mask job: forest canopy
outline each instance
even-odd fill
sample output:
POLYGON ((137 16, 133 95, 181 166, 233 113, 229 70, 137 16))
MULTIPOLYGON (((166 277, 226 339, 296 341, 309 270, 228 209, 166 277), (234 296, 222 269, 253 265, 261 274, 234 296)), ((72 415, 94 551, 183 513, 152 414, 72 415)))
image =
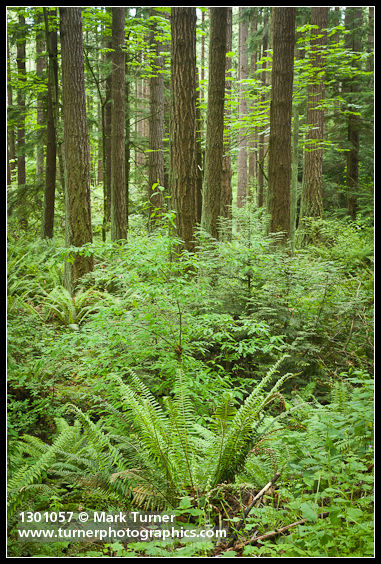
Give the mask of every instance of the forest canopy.
POLYGON ((374 7, 91 7, 15 7, 7 7, 7 353, 8 556, 42 556, 149 557, 373 557, 374 202, 374 7), (103 538, 89 533, 86 541, 70 537, 81 512, 114 524, 127 518, 134 535, 103 538), (33 515, 33 532, 47 518, 54 534, 65 521, 65 533, 36 541, 27 531, 33 515), (162 535, 161 524, 175 522, 179 536, 162 535), (155 527, 141 536, 142 517, 155 527))

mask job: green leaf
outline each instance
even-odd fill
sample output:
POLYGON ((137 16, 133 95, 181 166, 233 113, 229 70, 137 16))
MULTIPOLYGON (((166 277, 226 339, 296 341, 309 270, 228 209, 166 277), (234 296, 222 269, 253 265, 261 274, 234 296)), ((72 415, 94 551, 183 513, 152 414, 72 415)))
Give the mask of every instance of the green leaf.
POLYGON ((300 507, 302 511, 302 516, 309 521, 316 521, 318 518, 318 505, 314 503, 311 503, 303 502, 300 507))

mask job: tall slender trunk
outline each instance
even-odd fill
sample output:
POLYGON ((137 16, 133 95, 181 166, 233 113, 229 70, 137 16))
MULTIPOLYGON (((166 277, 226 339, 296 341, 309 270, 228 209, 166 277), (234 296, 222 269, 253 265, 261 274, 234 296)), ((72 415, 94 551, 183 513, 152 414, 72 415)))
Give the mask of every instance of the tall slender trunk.
MULTIPOLYGON (((82 36, 82 19, 81 8, 71 7, 60 7, 60 29, 61 45, 64 134, 65 170, 65 195, 66 225, 65 242, 68 247, 81 247, 92 240, 90 193, 90 156, 86 114, 85 84, 84 77, 84 62, 82 36)), ((71 258, 72 262, 65 262, 65 286, 71 293, 75 292, 79 278, 93 269, 93 257, 73 251, 71 258)))
POLYGON ((171 71, 171 122, 170 145, 170 191, 172 208, 176 211, 176 231, 178 236, 184 243, 185 250, 194 251, 194 231, 197 220, 197 212, 196 208, 198 180, 197 161, 196 124, 196 7, 172 7, 171 14, 172 48, 171 71))
POLYGON ((112 82, 111 133, 111 237, 112 241, 126 239, 127 235, 126 200, 125 169, 125 55, 123 49, 124 45, 125 25, 125 7, 112 7, 112 43, 113 47, 112 62, 112 82))
POLYGON ((206 137, 205 168, 203 194, 202 221, 202 227, 214 237, 218 239, 218 226, 217 222, 220 211, 220 207, 222 188, 223 144, 224 108, 225 82, 226 48, 227 7, 212 7, 210 11, 210 33, 209 58, 208 104, 206 137))
MULTIPOLYGON (((348 124, 347 128, 349 145, 349 150, 347 154, 346 179, 346 191, 347 209, 350 216, 355 220, 358 209, 357 197, 358 193, 359 173, 360 132, 361 126, 360 116, 356 115, 354 106, 357 102, 360 89, 360 84, 357 78, 353 78, 346 86, 346 90, 349 91, 349 107, 350 113, 348 117, 348 124)), ((346 45, 352 50, 357 53, 361 53, 362 49, 361 34, 360 30, 362 22, 362 7, 347 7, 345 14, 345 22, 346 28, 352 30, 346 45)))
MULTIPOLYGON (((9 186, 12 182, 13 171, 15 170, 16 164, 15 137, 13 119, 12 123, 8 123, 7 132, 8 144, 7 159, 8 157, 7 178, 7 183, 9 186)), ((8 119, 11 119, 12 112, 13 108, 13 90, 11 85, 12 75, 9 53, 9 48, 8 37, 7 39, 7 115, 8 119)), ((11 213, 11 208, 8 212, 11 213)))
MULTIPOLYGON (((103 240, 106 240, 106 234, 111 218, 111 123, 112 101, 111 85, 112 83, 112 73, 110 70, 105 82, 105 94, 104 117, 104 185, 103 194, 104 198, 103 207, 103 223, 102 234, 103 240)), ((112 65, 112 55, 111 51, 107 51, 105 56, 107 61, 112 65)), ((108 49, 112 49, 112 42, 110 38, 106 44, 108 49)))
POLYGON ((17 53, 18 85, 17 95, 18 115, 17 140, 17 182, 18 186, 17 195, 17 205, 20 216, 20 224, 27 229, 28 220, 23 209, 23 202, 26 192, 26 167, 25 144, 26 103, 26 88, 25 84, 26 80, 26 45, 25 28, 26 24, 24 15, 19 14, 19 25, 17 43, 17 53))
MULTIPOLYGON (((164 81, 164 77, 161 71, 163 67, 163 58, 161 54, 162 45, 155 38, 156 25, 153 25, 150 37, 150 41, 154 51, 153 67, 157 70, 156 74, 150 78, 150 106, 149 129, 149 143, 150 147, 149 158, 149 170, 148 197, 150 201, 149 216, 149 225, 152 225, 154 219, 152 213, 156 217, 163 205, 163 196, 162 192, 157 185, 164 187, 164 81)), ((151 16, 155 13, 151 8, 151 16)))
MULTIPOLYGON (((266 137, 264 133, 261 133, 258 142, 258 187, 257 204, 259 208, 264 206, 265 202, 264 193, 265 164, 266 150, 266 137)), ((263 17, 263 21, 264 31, 262 41, 262 56, 265 57, 268 47, 268 14, 265 7, 263 8, 264 12, 263 17)), ((261 74, 261 81, 265 87, 267 83, 267 74, 266 70, 267 64, 265 61, 262 66, 263 70, 261 74)), ((261 101, 264 102, 266 98, 265 94, 262 94, 261 101)))
MULTIPOLYGON (((248 142, 249 153, 248 156, 248 179, 249 195, 251 199, 256 177, 256 154, 257 156, 256 148, 256 132, 254 131, 249 135, 248 142)), ((250 17, 250 36, 255 36, 257 29, 257 8, 255 8, 250 17)), ((250 66, 249 73, 250 77, 255 76, 257 56, 257 52, 254 48, 250 57, 250 66)), ((254 102, 250 102, 250 112, 254 111, 254 102)))
POLYGON ((325 64, 324 50, 326 43, 326 29, 328 25, 328 7, 312 7, 311 18, 311 24, 318 27, 312 29, 311 44, 311 56, 312 78, 308 86, 307 115, 306 119, 309 129, 307 135, 304 159, 303 184, 301 202, 301 218, 310 217, 323 217, 323 189, 322 180, 323 152, 322 145, 324 134, 324 112, 322 105, 325 95, 324 76, 323 76, 325 64))
POLYGON ((241 122, 238 145, 238 156, 237 171, 238 175, 237 182, 237 206, 242 207, 246 201, 247 191, 247 129, 244 125, 247 117, 248 107, 246 94, 247 88, 244 82, 248 77, 248 20, 245 14, 245 9, 240 7, 239 10, 240 15, 239 32, 239 80, 240 84, 239 89, 239 118, 241 122))
POLYGON ((54 213, 56 182, 56 168, 57 146, 56 134, 58 103, 58 80, 57 57, 57 34, 56 29, 52 28, 50 20, 56 16, 56 10, 51 10, 47 11, 44 7, 45 30, 48 55, 48 90, 47 95, 46 136, 46 168, 44 198, 43 237, 49 238, 53 238, 54 213))
MULTIPOLYGON (((230 133, 229 129, 231 116, 231 112, 229 103, 225 103, 224 110, 224 128, 226 132, 226 136, 224 140, 224 149, 222 171, 222 189, 220 211, 220 216, 231 220, 232 216, 232 171, 230 151, 230 133)), ((226 59, 225 80, 225 97, 228 102, 231 94, 233 78, 231 72, 229 72, 231 65, 231 60, 228 56, 226 59)), ((227 24, 226 51, 228 52, 232 51, 232 7, 227 7, 227 24)), ((231 237, 231 225, 227 234, 228 239, 231 237)))
POLYGON ((271 232, 282 232, 284 241, 290 234, 290 194, 291 172, 291 123, 295 33, 295 26, 296 8, 273 7, 273 55, 272 90, 270 112, 270 131, 268 177, 269 199, 269 210, 271 218, 270 227, 271 232))
MULTIPOLYGON (((41 182, 44 174, 44 160, 45 154, 44 149, 46 133, 45 130, 45 115, 46 97, 45 93, 37 93, 37 104, 36 119, 38 131, 38 140, 36 148, 36 178, 37 182, 41 182)), ((42 21, 42 15, 40 11, 36 17, 36 23, 37 27, 36 34, 36 75, 39 80, 43 80, 43 76, 46 66, 46 62, 44 54, 45 48, 45 38, 43 30, 41 27, 42 21)))

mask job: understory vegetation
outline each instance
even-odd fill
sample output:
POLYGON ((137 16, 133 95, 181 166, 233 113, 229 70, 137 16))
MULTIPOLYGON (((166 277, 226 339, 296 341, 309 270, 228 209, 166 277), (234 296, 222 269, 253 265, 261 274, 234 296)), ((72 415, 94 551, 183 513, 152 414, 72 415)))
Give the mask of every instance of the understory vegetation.
POLYGON ((94 257, 94 270, 83 277, 74 298, 63 287, 63 264, 71 254, 60 239, 42 241, 31 234, 22 236, 10 225, 8 249, 8 357, 9 553, 13 556, 159 556, 368 557, 373 555, 373 231, 367 219, 319 219, 309 225, 315 242, 293 252, 277 244, 273 236, 264 236, 263 217, 249 206, 236 212, 234 237, 219 241, 199 230, 195 253, 178 252, 178 242, 166 223, 148 235, 138 215, 131 218, 128 240, 116 243, 95 241, 80 250, 94 257), (27 542, 16 537, 19 511, 82 511, 172 511, 188 528, 224 527, 228 536, 219 542, 183 542, 171 539, 142 542, 27 542), (275 477, 272 483, 253 505, 253 498, 275 477))

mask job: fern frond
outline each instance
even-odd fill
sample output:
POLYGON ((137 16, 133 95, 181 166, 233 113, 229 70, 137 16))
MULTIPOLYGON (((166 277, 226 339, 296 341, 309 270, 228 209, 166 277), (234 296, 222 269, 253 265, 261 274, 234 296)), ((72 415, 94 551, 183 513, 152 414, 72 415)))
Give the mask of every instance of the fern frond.
POLYGON ((114 467, 122 469, 124 466, 123 459, 119 451, 109 440, 107 436, 103 433, 99 427, 90 420, 90 418, 77 407, 71 404, 67 407, 74 411, 80 420, 85 431, 94 449, 94 455, 98 466, 101 471, 114 467))
POLYGON ((44 472, 49 469, 57 454, 57 450, 64 450, 66 446, 74 440, 76 433, 76 427, 69 427, 61 432, 47 451, 40 457, 38 461, 31 465, 26 465, 21 468, 9 479, 8 484, 9 515, 10 517, 13 513, 22 502, 23 492, 27 487, 39 480, 44 472))
POLYGON ((229 479, 237 473, 242 468, 248 454, 253 436, 253 429, 252 425, 269 399, 279 388, 290 375, 287 374, 278 380, 278 381, 267 394, 263 397, 263 391, 272 379, 277 370, 280 365, 289 355, 283 355, 265 376, 246 399, 233 418, 227 431, 222 433, 215 441, 209 454, 210 460, 213 461, 213 450, 215 462, 211 464, 208 469, 209 473, 213 478, 210 486, 214 488, 217 484, 229 479))

